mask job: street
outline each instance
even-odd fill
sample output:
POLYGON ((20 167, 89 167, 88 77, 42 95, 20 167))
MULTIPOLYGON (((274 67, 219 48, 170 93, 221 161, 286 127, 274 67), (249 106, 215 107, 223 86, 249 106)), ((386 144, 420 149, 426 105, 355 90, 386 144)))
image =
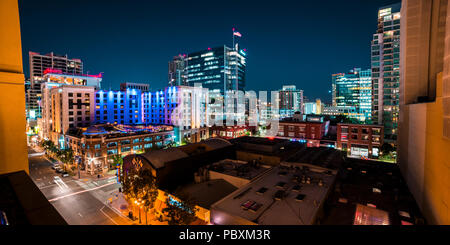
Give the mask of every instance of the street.
POLYGON ((117 193, 119 185, 115 176, 107 177, 100 179, 96 177, 87 177, 85 176, 80 179, 76 177, 63 177, 51 168, 52 164, 45 156, 37 150, 29 148, 29 156, 30 176, 41 191, 66 221, 70 225, 128 225, 134 223, 124 216, 118 211, 106 205, 106 201, 117 193), (60 176, 56 180, 55 176, 60 176))

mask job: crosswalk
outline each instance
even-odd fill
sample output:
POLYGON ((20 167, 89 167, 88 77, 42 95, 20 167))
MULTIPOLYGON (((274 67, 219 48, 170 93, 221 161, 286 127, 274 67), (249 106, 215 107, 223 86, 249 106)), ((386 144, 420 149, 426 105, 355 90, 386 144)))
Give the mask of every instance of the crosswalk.
POLYGON ((67 191, 68 189, 69 191, 69 188, 65 182, 61 179, 60 178, 56 178, 55 180, 54 178, 54 183, 58 185, 58 186, 61 190, 63 192, 67 191))

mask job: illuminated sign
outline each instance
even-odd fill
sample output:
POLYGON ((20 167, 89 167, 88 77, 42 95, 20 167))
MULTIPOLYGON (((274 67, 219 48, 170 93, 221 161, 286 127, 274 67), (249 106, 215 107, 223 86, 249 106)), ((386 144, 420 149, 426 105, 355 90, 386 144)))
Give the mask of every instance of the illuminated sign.
POLYGON ((136 157, 132 159, 132 165, 136 170, 140 170, 143 166, 142 160, 136 157))

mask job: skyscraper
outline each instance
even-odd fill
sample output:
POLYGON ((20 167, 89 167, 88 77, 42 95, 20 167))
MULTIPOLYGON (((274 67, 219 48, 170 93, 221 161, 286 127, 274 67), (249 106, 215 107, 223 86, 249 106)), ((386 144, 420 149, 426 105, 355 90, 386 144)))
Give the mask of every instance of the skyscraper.
POLYGON ((347 73, 343 73, 333 74, 332 77, 333 97, 332 98, 333 102, 333 106, 340 107, 355 107, 356 111, 356 115, 349 115, 350 118, 353 118, 364 122, 371 119, 371 100, 372 96, 371 87, 371 69, 361 70, 361 68, 356 68, 347 73))
POLYGON ((188 54, 187 60, 188 64, 187 69, 187 81, 190 86, 194 86, 196 82, 201 84, 203 88, 207 88, 211 91, 220 91, 223 95, 225 91, 232 90, 244 90, 245 84, 245 78, 246 56, 245 50, 241 49, 236 45, 235 49, 225 46, 222 46, 188 54))
POLYGON ((386 142, 394 143, 397 137, 397 131, 399 107, 399 82, 400 50, 400 13, 401 3, 391 5, 379 8, 378 15, 378 26, 376 34, 374 34, 371 44, 372 89, 372 115, 374 123, 383 124, 385 128, 385 138, 386 142))
POLYGON ((188 85, 187 78, 187 59, 186 55, 180 55, 182 54, 179 55, 174 57, 172 61, 169 62, 168 71, 168 76, 169 86, 183 86, 188 85))

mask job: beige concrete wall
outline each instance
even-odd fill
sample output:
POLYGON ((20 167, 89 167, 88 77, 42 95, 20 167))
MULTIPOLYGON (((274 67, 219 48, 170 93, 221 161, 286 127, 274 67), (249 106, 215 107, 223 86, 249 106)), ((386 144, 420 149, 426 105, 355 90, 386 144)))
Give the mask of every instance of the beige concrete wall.
POLYGON ((17 0, 1 0, 0 3, 0 174, 10 172, 24 170, 29 173, 26 139, 25 99, 24 78, 22 64, 22 53, 19 16, 18 4, 17 0))

